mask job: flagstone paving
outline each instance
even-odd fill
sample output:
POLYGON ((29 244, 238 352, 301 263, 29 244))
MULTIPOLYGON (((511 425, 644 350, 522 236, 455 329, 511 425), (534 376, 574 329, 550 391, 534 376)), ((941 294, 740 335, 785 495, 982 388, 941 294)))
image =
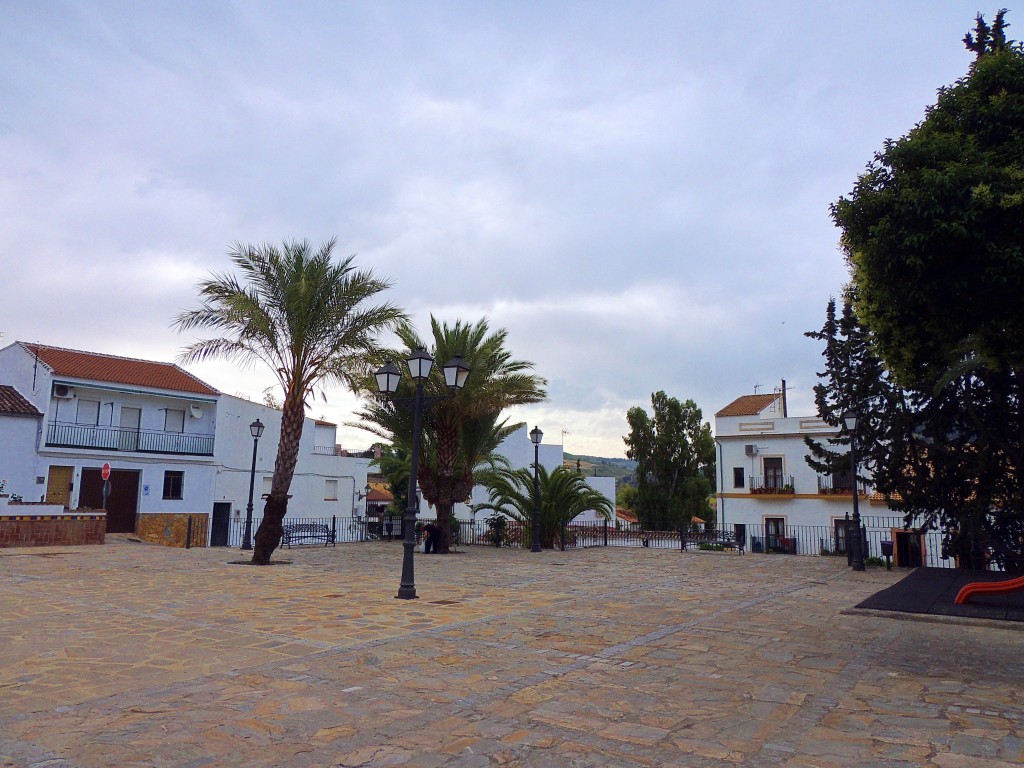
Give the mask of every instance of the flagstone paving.
POLYGON ((1021 628, 908 621, 847 611, 858 602, 901 577, 878 569, 856 575, 839 559, 615 548, 540 553, 473 546, 450 556, 416 556, 418 601, 395 600, 402 553, 397 542, 297 548, 277 553, 292 563, 263 569, 229 564, 239 552, 220 549, 169 549, 113 538, 104 547, 0 549, 0 766, 91 768, 98 766, 448 766, 703 766, 738 765, 825 768, 854 765, 994 768, 1024 763, 1024 633, 1021 628))

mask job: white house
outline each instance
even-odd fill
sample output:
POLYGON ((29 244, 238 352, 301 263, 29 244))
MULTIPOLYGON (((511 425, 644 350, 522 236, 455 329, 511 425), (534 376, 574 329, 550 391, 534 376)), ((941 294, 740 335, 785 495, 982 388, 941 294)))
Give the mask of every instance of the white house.
MULTIPOLYGON (((72 508, 103 508, 102 467, 110 465, 107 532, 129 532, 151 541, 182 544, 190 517, 198 540, 226 545, 231 517, 241 518, 247 505, 253 443, 248 425, 259 418, 266 427, 258 446, 254 511, 257 521, 262 510, 262 494, 269 489, 280 431, 281 411, 223 394, 176 365, 18 342, 0 351, 0 479, 8 480, 6 491, 30 501, 43 501, 72 508)), ((306 419, 288 514, 294 517, 351 517, 357 515, 361 489, 365 486, 369 460, 343 456, 335 445, 335 425, 306 419)))
MULTIPOLYGON (((789 526, 817 527, 820 531, 819 539, 830 539, 834 536, 843 543, 843 528, 836 523, 844 520, 852 505, 853 474, 821 475, 814 471, 805 460, 809 453, 803 438, 810 437, 822 442, 840 431, 815 416, 788 416, 782 394, 756 394, 741 396, 715 414, 715 430, 718 453, 718 476, 717 510, 719 526, 744 532, 753 525, 768 539, 777 542, 785 537, 789 526)), ((868 512, 869 497, 862 486, 863 514, 868 512)), ((819 546, 816 538, 811 546, 819 546)))
MULTIPOLYGON (((256 444, 257 451, 254 496, 254 517, 259 521, 264 505, 262 496, 270 491, 281 425, 281 411, 264 405, 228 395, 221 395, 219 400, 217 432, 220 437, 216 459, 216 477, 212 508, 213 544, 238 543, 240 521, 244 519, 247 504, 254 443, 249 426, 258 419, 266 429, 256 444), (230 526, 229 541, 223 540, 225 526, 230 526)), ((299 457, 290 491, 288 519, 338 517, 341 525, 349 526, 364 513, 363 493, 372 459, 345 456, 336 444, 336 425, 307 417, 300 442, 299 457)), ((338 532, 339 541, 344 538, 344 532, 338 532)))

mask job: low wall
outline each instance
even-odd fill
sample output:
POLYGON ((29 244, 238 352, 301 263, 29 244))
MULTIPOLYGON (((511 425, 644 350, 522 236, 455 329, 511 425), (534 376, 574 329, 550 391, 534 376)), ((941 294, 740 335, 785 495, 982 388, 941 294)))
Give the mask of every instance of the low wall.
POLYGON ((142 513, 136 517, 136 535, 144 541, 174 547, 185 547, 188 530, 188 519, 192 518, 192 530, 191 547, 205 547, 207 543, 207 528, 209 515, 202 513, 142 513))
MULTIPOLYGON (((12 505, 4 508, 0 516, 0 548, 36 546, 63 546, 103 544, 105 540, 106 524, 106 513, 22 514, 13 514, 21 505, 12 505)), ((35 505, 24 505, 27 511, 35 505)))

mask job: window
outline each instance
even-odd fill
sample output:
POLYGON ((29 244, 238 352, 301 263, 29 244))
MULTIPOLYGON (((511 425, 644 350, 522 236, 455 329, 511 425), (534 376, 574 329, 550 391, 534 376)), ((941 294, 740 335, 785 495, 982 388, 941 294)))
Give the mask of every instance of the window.
POLYGON ((179 500, 183 499, 183 485, 184 471, 171 471, 169 470, 164 472, 163 489, 163 500, 179 500))
POLYGON ((783 473, 783 461, 782 457, 768 458, 763 459, 765 487, 775 489, 781 489, 785 484, 783 473))
POLYGON ((272 486, 273 476, 265 476, 262 480, 262 496, 266 497, 270 494, 272 486))
POLYGON ((733 467, 733 488, 743 488, 745 484, 745 471, 743 467, 733 467))
POLYGON ((324 501, 338 501, 338 479, 327 479, 325 483, 324 501))
POLYGON ((77 403, 77 410, 76 423, 82 425, 88 425, 93 426, 98 425, 100 403, 97 401, 80 399, 77 403))
POLYGON ((184 410, 170 409, 166 409, 165 414, 165 419, 164 432, 184 433, 184 422, 185 414, 184 410))

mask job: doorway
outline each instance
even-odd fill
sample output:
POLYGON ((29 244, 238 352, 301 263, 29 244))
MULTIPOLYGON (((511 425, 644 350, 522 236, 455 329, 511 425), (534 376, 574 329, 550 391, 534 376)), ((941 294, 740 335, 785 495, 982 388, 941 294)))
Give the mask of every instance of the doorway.
POLYGON ((45 500, 49 504, 59 504, 66 507, 70 506, 71 496, 73 488, 73 476, 74 468, 70 466, 49 466, 45 500))
POLYGON ((127 451, 137 451, 139 447, 139 442, 141 419, 141 409, 122 406, 120 411, 119 428, 119 449, 127 451))
POLYGON ((232 506, 232 502, 214 502, 213 507, 211 526, 210 541, 210 547, 225 547, 229 545, 229 538, 230 516, 232 506))
MULTIPOLYGON (((107 500, 107 533, 134 533, 138 508, 140 470, 112 470, 110 476, 110 493, 107 500)), ((100 469, 83 468, 81 478, 80 506, 87 506, 96 509, 103 509, 103 481, 100 469)))

